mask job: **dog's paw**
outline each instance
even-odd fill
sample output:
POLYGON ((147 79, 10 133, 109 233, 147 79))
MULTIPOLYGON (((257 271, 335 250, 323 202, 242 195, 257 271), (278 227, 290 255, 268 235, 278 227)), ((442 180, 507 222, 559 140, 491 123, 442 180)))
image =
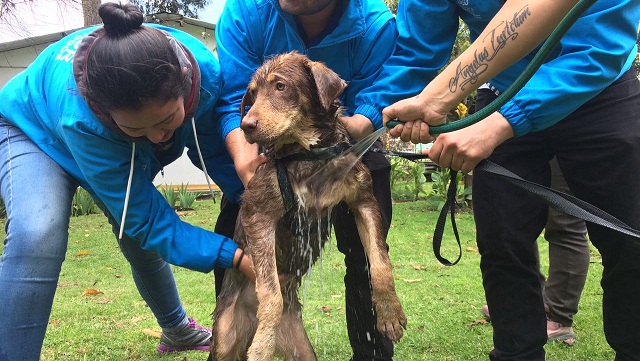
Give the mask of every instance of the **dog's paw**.
POLYGON ((397 342, 401 339, 406 328, 407 320, 399 300, 397 297, 392 297, 382 302, 376 302, 377 322, 377 329, 388 338, 394 342, 397 342))

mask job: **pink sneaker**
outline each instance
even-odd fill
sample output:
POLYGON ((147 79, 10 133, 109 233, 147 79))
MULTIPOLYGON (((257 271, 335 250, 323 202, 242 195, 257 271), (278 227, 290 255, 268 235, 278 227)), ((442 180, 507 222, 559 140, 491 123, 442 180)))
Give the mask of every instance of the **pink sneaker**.
POLYGON ((549 320, 547 320, 547 328, 548 342, 559 341, 571 346, 576 342, 576 336, 571 326, 567 327, 564 326, 560 323, 549 320))

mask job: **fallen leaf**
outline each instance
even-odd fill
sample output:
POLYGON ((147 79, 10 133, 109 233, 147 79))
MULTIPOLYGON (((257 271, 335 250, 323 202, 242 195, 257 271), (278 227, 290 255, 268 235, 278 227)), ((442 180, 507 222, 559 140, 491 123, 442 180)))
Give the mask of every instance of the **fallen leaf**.
POLYGON ((115 277, 118 278, 122 278, 122 274, 115 274, 115 277))
POLYGON ((404 282, 409 283, 415 283, 420 282, 423 280, 421 279, 403 279, 404 282))
POLYGON ((478 252, 477 249, 474 248, 474 247, 468 246, 470 247, 466 247, 466 251, 468 252, 472 252, 476 253, 478 252))
POLYGON ((321 307, 322 312, 326 313, 331 311, 332 310, 331 306, 325 305, 321 307))
POLYGON ((111 303, 112 301, 108 299, 103 299, 105 298, 98 300, 97 303, 100 304, 104 304, 111 303))
POLYGON ((83 251, 79 251, 76 255, 76 257, 88 255, 91 253, 87 250, 81 250, 83 251))
POLYGON ((340 294, 334 294, 336 295, 331 295, 332 298, 340 298, 343 296, 340 294))
POLYGON ((96 295, 103 294, 103 292, 92 288, 87 288, 89 289, 85 289, 82 295, 85 296, 92 296, 96 295))
POLYGON ((161 338, 161 332, 156 330, 150 329, 143 329, 141 332, 146 335, 156 338, 161 338))
POLYGON ((413 266, 414 270, 425 270, 426 268, 425 266, 419 265, 415 265, 413 266))
POLYGON ((483 319, 479 319, 465 325, 468 327, 473 327, 479 325, 487 324, 489 322, 483 319))
POLYGON ((49 324, 54 325, 56 325, 60 323, 60 319, 51 319, 49 322, 49 324))

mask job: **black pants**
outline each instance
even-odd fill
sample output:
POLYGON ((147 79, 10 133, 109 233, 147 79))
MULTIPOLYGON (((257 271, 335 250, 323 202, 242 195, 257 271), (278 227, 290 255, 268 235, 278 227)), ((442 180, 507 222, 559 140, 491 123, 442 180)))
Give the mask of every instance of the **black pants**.
MULTIPOLYGON (((348 335, 353 352, 352 361, 391 360, 393 356, 393 343, 376 329, 376 316, 372 301, 372 293, 369 278, 368 263, 358 233, 353 215, 343 202, 335 207, 333 213, 333 225, 338 248, 345 256, 346 275, 344 279, 345 287, 346 314, 348 335)), ((378 153, 367 152, 362 158, 363 163, 369 168, 372 176, 374 194, 380 206, 385 236, 388 232, 392 216, 392 205, 390 185, 390 165, 384 156, 378 153)), ((239 205, 229 202, 224 196, 221 205, 221 212, 216 223, 215 232, 229 237, 233 236, 235 223, 239 209, 239 205)), ((220 268, 214 270, 217 296, 220 291, 225 270, 220 268)), ((380 147, 382 143, 378 142, 373 147, 380 147)))
MULTIPOLYGON (((552 127, 509 140, 497 148, 489 159, 503 166, 525 179, 549 186, 550 181, 549 160, 555 155, 572 194, 606 211, 636 229, 640 229, 640 84, 631 70, 586 104, 552 127)), ((484 288, 492 319, 494 347, 490 354, 491 360, 545 360, 543 347, 546 342, 545 313, 534 248, 536 240, 546 223, 548 207, 535 198, 489 174, 476 172, 473 178, 473 201, 484 288)), ((605 334, 610 345, 616 352, 616 361, 640 359, 640 246, 630 237, 603 227, 587 223, 590 239, 602 255, 603 321, 605 334)), ((494 96, 491 92, 479 91, 477 104, 484 107, 494 96)))

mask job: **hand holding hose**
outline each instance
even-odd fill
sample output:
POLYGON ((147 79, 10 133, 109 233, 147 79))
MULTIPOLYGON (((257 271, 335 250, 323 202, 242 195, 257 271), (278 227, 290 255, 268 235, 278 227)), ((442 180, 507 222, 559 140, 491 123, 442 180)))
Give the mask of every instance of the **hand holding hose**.
POLYGON ((463 173, 469 173, 481 161, 487 158, 492 154, 496 147, 508 139, 514 137, 513 129, 507 120, 500 113, 496 112, 477 122, 459 130, 445 133, 438 135, 432 146, 427 152, 429 158, 439 165, 444 168, 450 168, 463 173))
POLYGON ((385 108, 382 112, 384 125, 390 128, 390 135, 393 137, 399 137, 403 141, 410 141, 416 144, 421 143, 429 143, 436 138, 430 134, 430 126, 437 126, 445 123, 447 111, 443 111, 435 108, 431 102, 423 101, 430 98, 424 96, 424 92, 416 96, 401 100, 385 108), (389 122, 395 120, 402 120, 392 127, 389 122))

